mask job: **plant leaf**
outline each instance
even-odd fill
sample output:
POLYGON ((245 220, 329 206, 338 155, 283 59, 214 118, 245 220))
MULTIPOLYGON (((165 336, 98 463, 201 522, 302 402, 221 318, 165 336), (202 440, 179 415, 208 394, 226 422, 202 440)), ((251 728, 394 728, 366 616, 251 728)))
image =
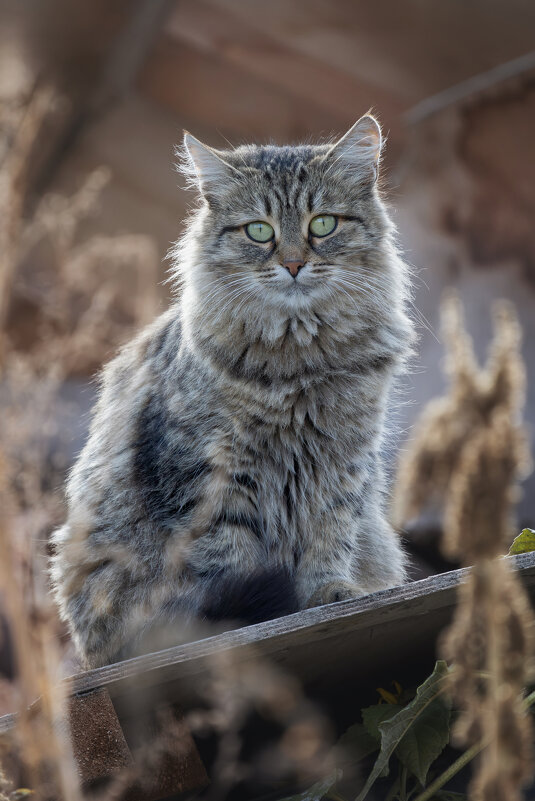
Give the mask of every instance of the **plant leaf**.
POLYGON ((374 738, 377 742, 381 742, 382 737, 380 729, 380 725, 387 720, 394 717, 404 707, 400 705, 388 704, 378 704, 362 709, 362 715, 363 723, 370 736, 374 738))
POLYGON ((381 735, 381 750, 366 782, 356 801, 364 801, 372 786, 388 765, 390 758, 395 751, 399 758, 423 785, 430 765, 441 752, 449 740, 450 699, 442 696, 444 688, 443 681, 448 673, 448 667, 444 661, 438 661, 431 675, 417 690, 415 698, 405 707, 391 718, 379 724, 381 735))
MULTIPOLYGON (((379 704, 368 707, 362 710, 362 716, 365 727, 368 733, 374 740, 376 744, 375 751, 380 746, 382 735, 379 727, 384 721, 388 720, 404 708, 400 705, 384 704, 379 704)), ((389 775, 389 764, 387 760, 378 777, 385 777, 389 775)))
POLYGON ((438 791, 432 798, 430 801, 468 801, 466 794, 454 792, 444 791, 438 791))
POLYGON ((300 794, 282 799, 282 801, 321 801, 325 795, 341 777, 342 771, 337 770, 328 777, 318 782, 300 794))
POLYGON ((526 527, 514 540, 509 551, 509 555, 515 555, 535 551, 535 530, 526 527))
MULTIPOLYGON (((437 663, 433 673, 425 683, 418 688, 416 697, 400 714, 398 724, 391 726, 394 732, 399 730, 399 720, 403 726, 405 719, 413 721, 396 748, 396 754, 400 760, 424 787, 429 768, 449 742, 450 729, 451 699, 444 692, 437 696, 441 681, 448 673, 447 663, 437 663)), ((381 726, 382 733, 386 733, 387 722, 381 726)))
POLYGON ((346 731, 339 739, 337 745, 340 752, 340 756, 336 763, 343 767, 355 764, 365 758, 379 749, 380 741, 380 737, 374 739, 369 733, 363 724, 358 723, 349 727, 346 731))

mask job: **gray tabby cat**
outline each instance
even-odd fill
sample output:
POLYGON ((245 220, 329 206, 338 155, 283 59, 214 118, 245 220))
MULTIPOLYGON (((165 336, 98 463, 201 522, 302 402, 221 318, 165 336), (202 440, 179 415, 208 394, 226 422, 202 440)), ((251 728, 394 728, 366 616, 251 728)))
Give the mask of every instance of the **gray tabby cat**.
POLYGON ((200 203, 174 253, 181 292, 175 303, 106 367, 89 439, 69 479, 67 523, 55 533, 52 572, 59 607, 86 662, 93 667, 118 657, 142 630, 182 615, 204 618, 239 617, 249 622, 301 608, 347 599, 403 582, 404 559, 400 543, 384 517, 384 483, 380 452, 388 392, 410 349, 414 331, 405 310, 408 297, 408 271, 395 250, 393 230, 376 186, 381 140, 380 128, 372 116, 364 116, 337 143, 314 146, 242 146, 232 151, 216 151, 185 134, 185 169, 200 191, 200 203))

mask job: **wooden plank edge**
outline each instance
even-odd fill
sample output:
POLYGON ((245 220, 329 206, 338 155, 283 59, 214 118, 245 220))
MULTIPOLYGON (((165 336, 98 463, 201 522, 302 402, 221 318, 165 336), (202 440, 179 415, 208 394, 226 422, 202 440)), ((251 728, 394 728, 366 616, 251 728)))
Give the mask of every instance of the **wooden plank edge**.
MULTIPOLYGON (((432 600, 435 609, 450 605, 454 591, 470 572, 470 568, 461 568, 355 599, 306 610, 281 618, 225 632, 198 640, 95 669, 75 674, 63 680, 68 695, 85 692, 124 681, 139 675, 163 670, 185 662, 201 660, 221 651, 271 643, 271 650, 275 650, 279 641, 289 635, 298 632, 305 633, 327 627, 334 621, 350 622, 353 617, 354 629, 361 629, 377 622, 377 613, 390 621, 405 613, 409 605, 415 607, 420 602, 432 600)), ((522 579, 535 578, 535 552, 505 558, 513 562, 522 579)), ((0 717, 0 736, 8 732, 15 724, 16 714, 0 717)), ((429 603, 422 613, 429 612, 429 603)))
MULTIPOLYGON (((455 589, 468 574, 471 568, 462 568, 351 600, 305 610, 274 620, 228 631, 205 638, 74 675, 64 680, 72 683, 72 692, 80 692, 186 661, 209 656, 219 651, 237 648, 241 646, 253 646, 271 639, 277 639, 300 630, 308 630, 327 625, 334 620, 343 620, 354 617, 356 627, 362 628, 368 625, 367 615, 380 610, 384 613, 395 611, 396 607, 403 608, 405 603, 436 596, 439 606, 445 605, 437 597, 455 589)), ((532 570, 535 576, 535 552, 507 558, 514 560, 515 568, 523 575, 528 577, 532 570)))

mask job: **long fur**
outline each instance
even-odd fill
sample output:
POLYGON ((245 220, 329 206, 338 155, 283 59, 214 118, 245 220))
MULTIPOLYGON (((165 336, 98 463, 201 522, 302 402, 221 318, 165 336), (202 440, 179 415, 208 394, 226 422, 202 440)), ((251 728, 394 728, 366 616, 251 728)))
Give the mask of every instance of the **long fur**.
MULTIPOLYGON (((382 139, 376 121, 366 116, 337 144, 284 147, 252 145, 217 153, 188 136, 186 172, 197 181, 199 204, 174 252, 174 276, 182 289, 172 306, 105 368, 89 439, 68 481, 68 521, 55 534, 52 573, 57 600, 81 653, 91 666, 106 662, 171 604, 195 618, 215 609, 227 589, 249 575, 241 604, 255 620, 254 581, 268 574, 290 576, 298 608, 360 595, 404 581, 404 559, 400 544, 384 516, 385 485, 381 457, 384 419, 393 379, 403 368, 414 333, 405 309, 409 294, 408 270, 395 249, 394 232, 375 182, 382 139), (309 220, 318 213, 336 215, 339 223, 333 234, 321 239, 308 236, 309 220), (275 230, 275 241, 260 245, 246 236, 245 225, 255 220, 267 220, 275 230), (298 258, 306 264, 294 278, 284 266, 283 261, 298 258)), ((224 614, 243 616, 235 603, 224 614)))

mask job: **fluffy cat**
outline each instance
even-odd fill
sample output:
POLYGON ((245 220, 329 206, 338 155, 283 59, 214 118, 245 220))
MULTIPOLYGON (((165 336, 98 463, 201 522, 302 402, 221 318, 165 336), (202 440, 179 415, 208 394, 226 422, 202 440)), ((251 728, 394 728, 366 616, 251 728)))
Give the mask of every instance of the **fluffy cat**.
POLYGON ((337 143, 281 147, 249 145, 217 152, 186 133, 183 152, 186 171, 199 192, 200 203, 174 253, 181 293, 171 307, 106 367, 89 437, 68 482, 68 521, 55 533, 52 575, 59 607, 87 664, 97 666, 116 658, 144 630, 177 617, 262 619, 289 611, 351 598, 403 582, 404 559, 400 543, 385 518, 381 448, 387 399, 394 375, 403 368, 414 332, 406 311, 409 290, 408 271, 395 249, 392 226, 376 186, 382 134, 375 119, 366 114, 337 143))

